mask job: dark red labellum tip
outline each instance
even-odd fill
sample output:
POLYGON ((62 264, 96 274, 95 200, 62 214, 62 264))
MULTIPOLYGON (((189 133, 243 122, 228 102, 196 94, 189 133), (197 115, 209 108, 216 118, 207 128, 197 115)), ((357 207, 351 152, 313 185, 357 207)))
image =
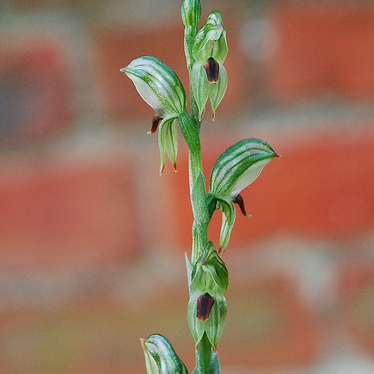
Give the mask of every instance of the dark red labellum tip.
POLYGON ((196 316, 200 322, 205 322, 209 317, 213 306, 215 301, 213 297, 208 293, 207 292, 197 298, 197 312, 196 316))
POLYGON ((241 211, 244 216, 248 216, 246 212, 244 201, 241 195, 239 193, 235 199, 233 199, 233 202, 239 205, 241 211))
POLYGON ((209 57, 207 61, 204 63, 204 67, 206 72, 208 81, 211 83, 217 83, 219 79, 219 64, 213 57, 209 57))
POLYGON ((152 121, 151 130, 147 133, 150 134, 154 134, 157 130, 159 124, 162 119, 157 113, 155 113, 152 119, 152 121))

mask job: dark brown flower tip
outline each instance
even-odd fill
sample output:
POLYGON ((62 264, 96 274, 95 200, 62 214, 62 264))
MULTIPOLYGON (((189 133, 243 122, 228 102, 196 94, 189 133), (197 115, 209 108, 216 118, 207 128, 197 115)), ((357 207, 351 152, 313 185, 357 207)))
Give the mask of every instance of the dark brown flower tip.
POLYGON ((207 292, 197 298, 197 312, 196 316, 200 322, 205 322, 209 317, 213 306, 215 301, 213 297, 208 293, 207 292))
POLYGON ((157 113, 155 113, 152 119, 152 123, 151 130, 146 133, 148 134, 154 134, 157 130, 159 124, 162 119, 157 113))
POLYGON ((239 205, 241 211, 244 216, 251 217, 246 212, 244 201, 241 195, 239 193, 235 199, 233 199, 233 202, 239 205))
POLYGON ((204 67, 206 72, 208 81, 211 83, 217 83, 219 79, 219 64, 213 57, 209 57, 207 61, 204 63, 204 67))

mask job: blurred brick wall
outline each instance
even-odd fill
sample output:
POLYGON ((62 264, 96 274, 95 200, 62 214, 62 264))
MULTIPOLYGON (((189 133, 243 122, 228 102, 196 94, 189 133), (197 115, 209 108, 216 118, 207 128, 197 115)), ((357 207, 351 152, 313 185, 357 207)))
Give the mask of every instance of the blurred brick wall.
MULTIPOLYGON (((183 53, 183 28, 179 15, 180 2, 169 0, 92 0, 4 0, 0 5, 0 146, 0 373, 12 374, 67 373, 145 373, 139 338, 157 331, 168 336, 188 367, 193 368, 194 354, 185 316, 188 298, 183 255, 190 250, 192 217, 188 194, 187 151, 181 136, 176 175, 168 163, 162 177, 158 176, 159 158, 156 135, 147 137, 153 113, 119 69, 143 53, 157 56, 173 67, 185 84, 188 80, 183 53)), ((217 157, 231 144, 245 137, 264 138, 281 154, 243 194, 251 219, 238 215, 230 245, 224 256, 232 280, 227 294, 229 309, 227 327, 218 348, 225 374, 258 373, 374 373, 374 158, 374 33, 374 5, 367 1, 202 1, 204 18, 214 9, 221 9, 228 31, 229 55, 225 63, 229 79, 228 92, 212 123, 208 109, 202 132, 204 167, 207 175, 217 157)), ((214 215, 210 236, 218 238, 221 218, 218 212, 214 215)))

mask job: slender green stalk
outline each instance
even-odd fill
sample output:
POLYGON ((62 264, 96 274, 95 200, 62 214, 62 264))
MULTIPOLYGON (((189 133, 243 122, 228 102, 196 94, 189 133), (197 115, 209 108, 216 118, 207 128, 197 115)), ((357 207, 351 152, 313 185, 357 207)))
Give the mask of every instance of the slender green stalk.
POLYGON ((198 350, 196 352, 196 367, 197 373, 195 374, 210 374, 211 372, 211 361, 212 352, 213 352, 211 344, 205 333, 204 334, 199 344, 198 350))

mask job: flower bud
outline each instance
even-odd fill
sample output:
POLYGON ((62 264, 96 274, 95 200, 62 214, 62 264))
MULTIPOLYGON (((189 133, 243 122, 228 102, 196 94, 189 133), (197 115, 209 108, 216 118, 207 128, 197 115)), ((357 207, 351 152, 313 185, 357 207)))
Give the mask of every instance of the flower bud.
POLYGON ((145 357, 147 374, 164 374, 168 373, 179 374, 189 374, 185 366, 175 352, 170 343, 166 338, 159 334, 154 334, 145 339, 141 339, 141 343, 143 348, 145 357))
POLYGON ((224 62, 228 52, 226 36, 226 29, 223 23, 222 17, 219 11, 214 11, 208 16, 207 20, 196 36, 192 51, 194 59, 201 63, 205 63, 211 56, 220 64, 224 62))
POLYGON ((210 98, 212 113, 214 118, 216 109, 223 98, 227 87, 227 74, 223 64, 228 52, 226 36, 226 30, 223 24, 222 17, 218 11, 214 11, 209 16, 206 22, 197 34, 192 49, 192 53, 195 61, 192 67, 190 77, 190 82, 193 94, 199 110, 199 119, 201 120, 208 98, 210 98))
POLYGON ((198 24, 200 20, 201 14, 201 4, 200 0, 184 0, 181 7, 181 13, 183 22, 186 27, 197 27, 198 24))
POLYGON ((219 257, 215 248, 212 242, 208 242, 201 258, 196 264, 191 273, 190 291, 201 291, 203 290, 214 296, 218 294, 223 294, 228 287, 228 272, 223 260, 219 257))
POLYGON ((200 295, 196 293, 190 296, 187 313, 190 330, 197 347, 205 332, 215 352, 216 350, 217 344, 222 334, 226 320, 227 310, 227 305, 225 297, 222 295, 215 295, 214 297, 206 293, 200 295), (206 303, 206 309, 202 310, 203 308, 202 303, 206 303))
POLYGON ((156 112, 162 118, 172 115, 177 116, 185 111, 187 105, 185 91, 181 82, 173 70, 160 60, 152 56, 143 56, 134 60, 126 67, 121 69, 133 82, 140 95, 156 112))

